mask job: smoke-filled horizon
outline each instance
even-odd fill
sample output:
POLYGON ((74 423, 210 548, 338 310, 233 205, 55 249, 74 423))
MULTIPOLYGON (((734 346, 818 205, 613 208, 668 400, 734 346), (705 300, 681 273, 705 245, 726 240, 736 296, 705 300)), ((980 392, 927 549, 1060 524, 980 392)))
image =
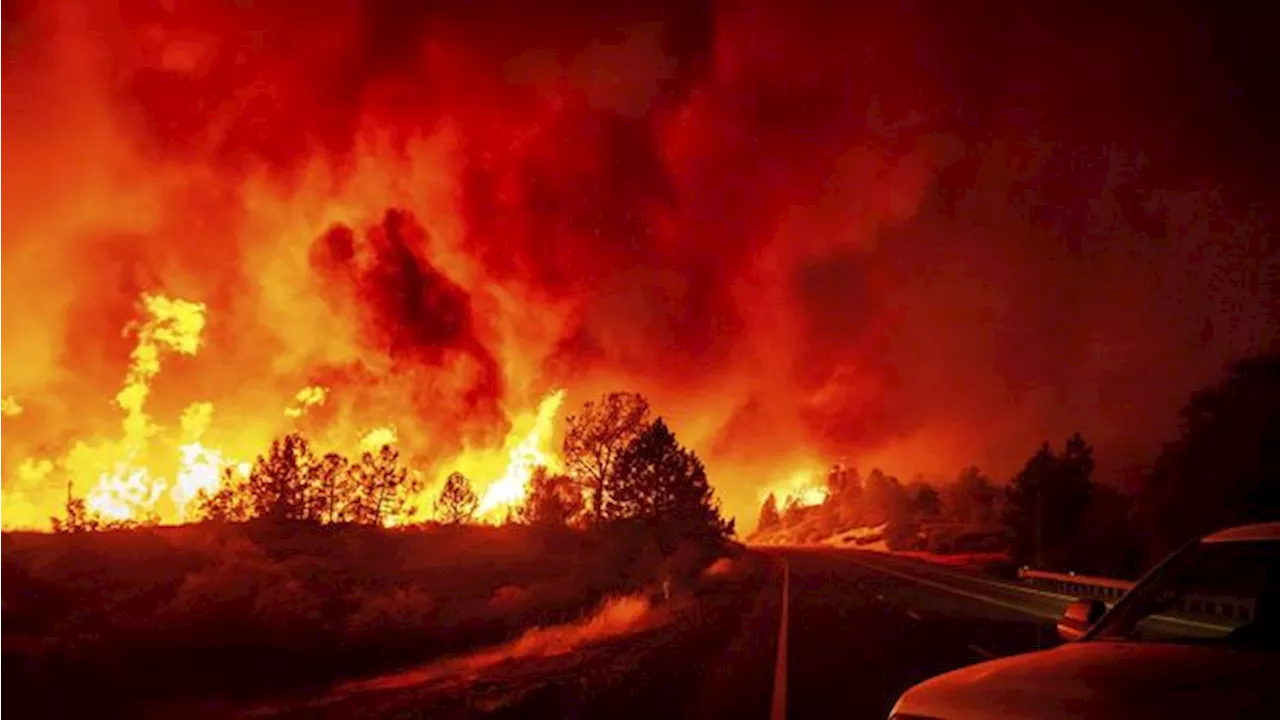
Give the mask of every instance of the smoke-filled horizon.
POLYGON ((120 433, 115 398, 128 367, 143 293, 203 302, 208 327, 194 357, 162 357, 147 403, 155 422, 173 426, 189 402, 213 402, 208 440, 251 447, 290 426, 282 410, 302 387, 325 386, 330 401, 307 420, 356 432, 391 423, 413 455, 436 460, 501 443, 512 421, 554 388, 567 388, 569 409, 605 390, 638 390, 706 460, 731 514, 753 513, 763 489, 798 468, 835 460, 945 478, 974 463, 1003 480, 1041 443, 1079 430, 1097 447, 1104 480, 1149 457, 1176 431, 1176 409, 1191 390, 1214 381, 1231 358, 1276 348, 1275 143, 1265 136, 1278 119, 1258 22, 1151 4, 1088 13, 998 2, 981 11, 811 2, 637 3, 208 3, 4 4, 4 393, 24 409, 4 422, 5 492, 51 512, 66 494, 55 474, 18 474, 23 458, 56 458, 77 440, 120 433))

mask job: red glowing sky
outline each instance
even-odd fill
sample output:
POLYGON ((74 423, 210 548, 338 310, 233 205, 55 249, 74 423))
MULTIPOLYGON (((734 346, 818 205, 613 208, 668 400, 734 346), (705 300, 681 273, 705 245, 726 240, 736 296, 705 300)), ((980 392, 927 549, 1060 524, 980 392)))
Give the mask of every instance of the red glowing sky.
POLYGON ((11 457, 101 429, 130 347, 120 333, 148 289, 195 298, 209 305, 210 347, 157 385, 157 405, 207 396, 243 415, 312 381, 353 388, 342 414, 390 415, 419 427, 438 453, 502 437, 508 412, 561 385, 576 403, 603 389, 640 389, 705 456, 731 511, 746 512, 770 474, 798 457, 871 459, 899 472, 951 476, 965 463, 1007 474, 1042 441, 1080 430, 1099 447, 1100 471, 1114 479, 1173 432, 1177 404, 1235 356, 1276 347, 1275 160, 1276 97, 1258 68, 1280 64, 1253 22, 1168 4, 1122 4, 1097 12, 1013 2, 935 11, 913 3, 731 2, 713 3, 325 2, 302 3, 4 3, 4 391, 32 410, 26 429, 6 420, 6 485, 11 457))

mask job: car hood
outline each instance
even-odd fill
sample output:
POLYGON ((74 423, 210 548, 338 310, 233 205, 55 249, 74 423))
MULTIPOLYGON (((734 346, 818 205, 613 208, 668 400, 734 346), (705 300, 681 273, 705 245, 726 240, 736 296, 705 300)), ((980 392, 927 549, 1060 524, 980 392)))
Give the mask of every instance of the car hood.
POLYGON ((959 669, 922 682, 905 693, 896 708, 897 713, 946 720, 1038 718, 1046 720, 1096 718, 1245 717, 1264 708, 1280 707, 1280 655, 1198 646, 1104 642, 1076 642, 1053 649, 990 661, 959 669))

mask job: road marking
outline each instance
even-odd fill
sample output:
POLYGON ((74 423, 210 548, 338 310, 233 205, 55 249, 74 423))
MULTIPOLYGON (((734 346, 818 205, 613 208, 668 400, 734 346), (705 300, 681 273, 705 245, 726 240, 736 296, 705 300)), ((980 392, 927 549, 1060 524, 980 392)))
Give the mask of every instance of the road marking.
POLYGON ((954 587, 930 580, 893 570, 850 556, 850 560, 855 563, 879 572, 894 576, 990 604, 1023 613, 1051 620, 1058 620, 1058 614, 1031 609, 1012 603, 954 587))
POLYGON ((782 558, 784 574, 782 588, 781 615, 774 678, 774 683, 770 716, 771 720, 785 720, 786 716, 787 651, 788 616, 789 612, 789 564, 782 558))
POLYGON ((1009 583, 987 578, 974 574, 962 574, 947 568, 935 565, 929 565, 928 570, 937 574, 956 578, 963 581, 969 581, 999 589, 1015 590, 1021 592, 1069 602, 1075 600, 1077 596, 1052 592, 1032 587, 1022 584, 1009 583))
MULTIPOLYGON (((1060 615, 1032 609, 1008 602, 895 570, 889 569, 875 563, 869 563, 849 555, 849 559, 855 563, 871 569, 997 606, 1042 618, 1056 621, 1060 619, 1060 615)), ((1075 597, 981 579, 977 581, 992 588, 1015 590, 1043 596, 1064 602, 1074 601, 1075 597)), ((1224 631, 1229 629, 1222 626, 1166 615, 1157 615, 1152 617, 1168 622, 1201 629, 1224 631)), ((1106 605, 1109 610, 1115 603, 1107 601, 1106 605)), ((966 580, 977 579, 965 577, 966 580)))
POLYGON ((882 603, 885 599, 885 598, 883 594, 878 594, 878 592, 875 596, 875 597, 877 601, 882 601, 882 603))
POLYGON ((995 654, 979 646, 973 645, 966 645, 967 649, 984 658, 989 659, 994 658, 995 654))
POLYGON ((922 617, 918 614, 912 610, 909 609, 904 612, 910 618, 917 621, 921 621, 922 617))

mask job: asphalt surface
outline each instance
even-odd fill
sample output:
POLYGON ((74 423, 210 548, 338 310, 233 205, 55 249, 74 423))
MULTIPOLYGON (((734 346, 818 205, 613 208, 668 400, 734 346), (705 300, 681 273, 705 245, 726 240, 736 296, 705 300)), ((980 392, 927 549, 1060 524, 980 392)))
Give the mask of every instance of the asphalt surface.
POLYGON ((957 571, 936 570, 920 563, 840 550, 794 550, 774 553, 788 563, 790 571, 790 617, 788 658, 787 718, 827 718, 835 707, 847 718, 885 718, 899 694, 915 683, 939 673, 992 658, 1057 645, 1052 620, 1066 603, 1044 596, 1005 588, 1000 584, 957 571))
POLYGON ((333 704, 275 708, 273 717, 594 718, 885 718, 896 697, 912 684, 939 673, 991 658, 1057 645, 1052 622, 1066 603, 1061 597, 1021 589, 971 573, 878 554, 832 549, 768 550, 766 568, 751 581, 725 585, 696 597, 677 619, 653 629, 559 657, 509 663, 477 677, 462 678, 452 687, 417 688, 348 698, 333 704), (782 620, 784 575, 787 593, 785 633, 782 620), (779 635, 786 635, 785 652, 779 653, 779 635))

